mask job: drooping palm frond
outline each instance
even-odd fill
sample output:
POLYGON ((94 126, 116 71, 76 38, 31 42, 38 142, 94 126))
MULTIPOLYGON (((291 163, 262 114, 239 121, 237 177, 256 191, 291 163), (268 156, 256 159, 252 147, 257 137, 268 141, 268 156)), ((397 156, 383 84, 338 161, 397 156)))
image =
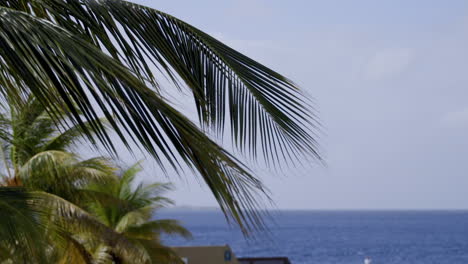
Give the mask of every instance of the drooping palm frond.
POLYGON ((185 263, 172 248, 167 247, 162 245, 157 241, 153 240, 141 239, 133 239, 134 243, 137 243, 147 250, 146 251, 148 254, 148 258, 152 261, 148 263, 158 263, 183 264, 185 263))
POLYGON ((91 255, 84 245, 79 241, 82 236, 113 248, 116 255, 132 258, 138 263, 144 263, 148 253, 136 246, 124 236, 105 226, 79 207, 57 196, 43 192, 32 191, 22 188, 0 187, 0 227, 0 251, 4 252, 0 257, 0 261, 9 261, 13 263, 60 263, 56 260, 73 257, 76 264, 80 258, 85 263, 91 263, 91 255))
POLYGON ((262 148, 264 156, 277 159, 276 151, 286 154, 295 154, 302 151, 310 153, 319 158, 316 142, 310 130, 316 124, 307 99, 290 80, 278 73, 230 48, 202 31, 168 14, 140 5, 125 1, 106 0, 102 1, 90 0, 4 0, 4 5, 27 12, 36 13, 101 48, 133 70, 140 77, 157 87, 157 79, 151 70, 151 64, 168 76, 178 85, 180 79, 192 90, 200 119, 203 123, 212 125, 219 131, 223 130, 226 119, 230 121, 231 134, 241 147, 248 147, 254 154, 258 146, 262 148))
POLYGON ((91 142, 101 141, 107 149, 113 150, 114 145, 98 116, 102 112, 127 147, 133 140, 157 159, 162 167, 164 158, 176 169, 183 163, 199 172, 218 201, 223 211, 242 226, 243 230, 262 225, 256 210, 258 206, 255 194, 264 192, 262 185, 243 165, 211 140, 191 122, 172 107, 160 96, 158 79, 151 69, 154 65, 179 87, 187 86, 193 93, 201 124, 212 128, 222 134, 227 125, 237 146, 255 155, 261 149, 264 157, 273 162, 304 153, 320 159, 313 131, 316 125, 307 100, 290 80, 228 47, 205 33, 165 13, 126 1, 110 0, 0 0, 2 16, 0 20, 0 92, 5 96, 21 99, 24 94, 33 93, 43 105, 52 105, 52 110, 64 109, 73 125, 80 125, 91 142))
POLYGON ((97 117, 96 105, 103 111, 110 124, 120 133, 122 129, 115 122, 115 116, 129 133, 134 135, 131 139, 143 142, 143 146, 159 160, 164 156, 176 168, 181 160, 199 172, 215 196, 224 212, 238 223, 245 230, 259 225, 260 218, 256 209, 258 205, 254 196, 264 191, 261 183, 253 176, 233 157, 209 138, 189 120, 164 101, 159 95, 150 89, 121 64, 87 42, 65 30, 50 23, 27 14, 6 8, 0 8, 2 15, 0 19, 0 59, 5 63, 0 63, 0 87, 4 93, 15 91, 24 91, 33 93, 43 104, 49 104, 52 112, 57 107, 70 114, 69 119, 79 124, 89 121, 98 139, 108 143, 107 147, 111 148, 112 144, 101 122, 97 117), (60 107, 57 103, 57 99, 66 103, 60 107), (96 104, 92 103, 87 93, 91 94, 96 104))
MULTIPOLYGON (((66 237, 66 242, 69 242, 66 235, 73 235, 74 241, 82 246, 75 245, 75 247, 82 247, 78 252, 89 254, 95 248, 87 248, 86 244, 91 242, 104 245, 113 249, 113 254, 117 257, 124 259, 131 260, 137 263, 145 263, 147 257, 147 253, 123 235, 116 232, 112 229, 103 224, 87 212, 79 207, 57 196, 48 193, 40 192, 32 192, 35 196, 34 205, 46 211, 62 237, 66 237), (61 234, 65 231, 65 235, 61 234), (86 252, 82 251, 86 248, 86 252)), ((84 256, 85 258, 90 256, 84 256)))
MULTIPOLYGON (((92 131, 91 122, 87 121, 80 125, 75 125, 71 126, 50 138, 49 138, 47 142, 42 146, 41 151, 56 150, 69 150, 73 147, 78 145, 80 143, 85 143, 83 130, 92 131)), ((105 126, 107 126, 107 121, 103 118, 99 121, 105 126)))
POLYGON ((87 264, 95 264, 95 260, 94 260, 92 255, 81 242, 76 239, 73 235, 68 233, 62 232, 60 237, 65 241, 63 246, 59 248, 53 245, 50 249, 48 253, 48 259, 49 263, 64 264, 72 263, 87 264))

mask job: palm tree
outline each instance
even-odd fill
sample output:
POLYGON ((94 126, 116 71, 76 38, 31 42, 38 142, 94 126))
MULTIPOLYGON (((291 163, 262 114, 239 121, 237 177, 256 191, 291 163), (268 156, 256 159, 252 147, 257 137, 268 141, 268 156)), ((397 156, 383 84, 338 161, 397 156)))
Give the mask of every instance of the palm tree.
POLYGON ((45 191, 59 196, 68 200, 75 198, 76 191, 90 182, 103 181, 113 176, 114 169, 106 158, 98 157, 82 160, 73 152, 73 146, 84 141, 82 126, 73 126, 66 129, 59 127, 52 117, 53 114, 58 118, 65 118, 64 112, 50 112, 48 107, 44 107, 34 96, 28 95, 20 106, 13 104, 10 97, 6 108, 0 115, 0 145, 2 149, 1 154, 6 173, 3 178, 3 185, 10 186, 22 186, 35 190, 45 191))
POLYGON ((269 162, 276 165, 283 160, 295 160, 298 155, 309 155, 320 160, 314 131, 317 127, 314 114, 310 112, 310 102, 300 91, 294 83, 280 74, 230 48, 202 31, 166 13, 122 0, 0 0, 0 97, 10 96, 19 105, 25 92, 33 94, 42 105, 50 106, 51 112, 66 112, 68 122, 53 118, 63 126, 80 125, 90 142, 100 142, 107 150, 116 153, 113 141, 98 116, 102 113, 123 143, 129 148, 131 141, 150 153, 163 168, 168 163, 180 173, 186 166, 196 171, 210 188, 224 213, 240 225, 244 231, 261 226, 258 195, 264 193, 264 187, 249 169, 207 135, 205 131, 213 131, 221 136, 226 134, 232 137, 234 144, 245 153, 249 153, 255 158, 259 153, 269 162), (162 95, 163 88, 158 81, 164 75, 174 83, 177 92, 187 89, 192 92, 199 119, 199 127, 178 111, 162 95))
POLYGON ((0 263, 67 263, 71 259, 76 263, 90 263, 92 257, 76 237, 88 234, 88 240, 107 245, 114 245, 116 255, 131 255, 136 259, 141 258, 143 252, 121 236, 107 227, 76 205, 86 198, 99 198, 82 189, 91 183, 105 183, 114 178, 114 169, 107 160, 99 157, 81 161, 76 155, 66 151, 78 140, 82 129, 79 125, 60 132, 44 106, 38 103, 33 96, 28 96, 20 108, 12 103, 0 116, 0 142, 6 175, 0 186, 0 213, 2 217, 0 224, 0 263))
POLYGON ((119 258, 129 257, 137 263, 143 263, 147 257, 147 252, 130 241, 120 234, 97 221, 95 217, 73 204, 57 196, 43 192, 31 191, 16 187, 0 187, 0 212, 2 216, 0 220, 0 264, 21 263, 95 263, 95 258, 87 249, 84 242, 103 245, 111 248, 114 255, 119 258))
MULTIPOLYGON (((89 186, 90 190, 101 193, 114 198, 120 202, 104 203, 95 200, 89 204, 88 211, 95 215, 100 221, 117 232, 124 235, 127 239, 145 250, 147 254, 147 258, 144 263, 176 263, 180 260, 172 250, 163 246, 160 240, 161 233, 181 235, 190 239, 191 235, 190 232, 180 225, 178 221, 169 219, 165 219, 153 220, 157 210, 162 208, 172 203, 172 201, 162 196, 164 192, 170 189, 170 185, 161 183, 143 184, 136 185, 135 180, 136 175, 142 169, 138 163, 122 171, 118 178, 113 182, 106 185, 96 184, 89 186)), ((130 258, 127 256, 123 256, 124 259, 118 259, 114 253, 112 247, 97 247, 98 256, 102 259, 108 259, 114 263, 129 262, 130 258)))

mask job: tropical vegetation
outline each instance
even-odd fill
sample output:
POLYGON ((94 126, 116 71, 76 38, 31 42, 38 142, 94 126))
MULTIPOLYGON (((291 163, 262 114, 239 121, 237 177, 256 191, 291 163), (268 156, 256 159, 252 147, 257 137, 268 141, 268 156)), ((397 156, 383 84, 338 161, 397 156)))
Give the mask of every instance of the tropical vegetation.
POLYGON ((73 126, 62 132, 43 106, 32 96, 28 96, 20 109, 9 103, 4 112, 0 114, 0 141, 5 174, 1 182, 0 193, 7 197, 0 200, 0 210, 3 216, 1 229, 5 232, 12 232, 9 237, 5 234, 0 241, 0 263, 128 263, 136 260, 140 263, 177 263, 178 259, 170 249, 162 245, 158 239, 162 232, 190 236, 190 233, 173 220, 152 220, 155 210, 169 204, 171 201, 159 195, 169 188, 165 184, 138 185, 136 189, 131 188, 138 170, 136 165, 130 168, 119 178, 116 170, 109 160, 99 157, 83 160, 73 153, 73 145, 84 140, 80 133, 82 126, 73 126), (117 226, 109 224, 103 212, 114 208, 111 215, 115 217, 115 212, 126 213, 118 216, 122 218, 117 226))
MULTIPOLYGON (((89 212, 97 217, 97 219, 123 236, 146 253, 146 258, 152 263, 177 263, 178 257, 170 248, 164 246, 161 241, 161 234, 179 235, 188 238, 192 237, 190 232, 179 224, 178 220, 166 219, 154 219, 157 210, 161 209, 174 203, 171 200, 162 196, 165 192, 171 189, 171 185, 159 183, 145 184, 136 184, 136 175, 141 170, 141 166, 137 163, 131 167, 121 171, 118 178, 106 185, 100 184, 92 184, 88 189, 103 194, 114 199, 115 202, 110 203, 106 201, 93 200, 87 207, 89 212)), ((117 254, 114 253, 112 248, 105 245, 94 246, 95 250, 102 254, 95 254, 104 259, 110 259, 116 263, 117 254)), ((133 256, 121 256, 118 258, 124 258, 131 260, 133 256)))
MULTIPOLYGON (((119 193, 101 189, 102 184, 130 190, 125 182, 134 179, 117 175, 109 160, 99 157, 84 160, 71 150, 73 143, 82 140, 96 148, 103 148, 114 156, 118 155, 115 142, 118 138, 130 152, 136 147, 149 153, 164 171, 172 167, 177 173, 193 172, 203 180, 216 198, 223 212, 246 233, 263 225, 260 211, 262 198, 268 199, 264 186, 248 167, 215 140, 228 136, 238 150, 255 160, 259 157, 277 167, 283 160, 295 162, 300 154, 321 160, 316 141, 317 122, 310 103, 294 83, 282 75, 230 48, 204 32, 164 12, 123 0, 0 0, 0 98, 4 112, 0 122, 1 156, 4 167, 3 185, 0 189, 0 213, 5 216, 0 219, 0 259, 6 263, 63 263, 79 259, 85 263, 92 263, 97 259, 118 263, 131 256, 140 263, 153 260, 149 248, 159 247, 158 230, 148 217, 154 205, 131 201, 119 193), (183 93, 190 92, 199 119, 195 123, 179 111, 164 95, 183 93), (148 214, 125 224, 118 224, 140 208, 148 214), (106 204, 118 206, 109 212, 99 211, 106 204), (174 86, 163 85, 162 79, 168 79, 174 86), (136 232, 138 228, 146 229, 146 235, 136 232)), ((148 201, 154 197, 142 195, 141 199, 148 201)), ((142 186, 132 191, 140 193, 142 186)))

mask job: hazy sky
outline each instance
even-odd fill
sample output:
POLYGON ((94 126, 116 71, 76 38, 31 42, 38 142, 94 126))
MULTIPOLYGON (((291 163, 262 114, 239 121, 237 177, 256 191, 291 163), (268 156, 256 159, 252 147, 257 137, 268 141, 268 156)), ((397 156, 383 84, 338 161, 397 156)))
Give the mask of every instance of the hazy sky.
MULTIPOLYGON (((305 209, 319 209, 468 208, 468 1, 399 1, 393 0, 383 1, 241 0, 234 1, 186 0, 165 1, 136 1, 167 12, 213 35, 233 47, 293 79, 309 94, 314 97, 326 134, 321 140, 328 164, 327 169, 316 165, 285 169, 281 172, 274 172, 261 165, 252 166, 269 188, 278 208, 305 209)), ((216 204, 209 191, 189 176, 180 178, 172 177, 178 189, 169 195, 180 205, 211 206, 216 204)), ((147 179, 164 180, 153 162, 146 161, 144 174, 147 179)))

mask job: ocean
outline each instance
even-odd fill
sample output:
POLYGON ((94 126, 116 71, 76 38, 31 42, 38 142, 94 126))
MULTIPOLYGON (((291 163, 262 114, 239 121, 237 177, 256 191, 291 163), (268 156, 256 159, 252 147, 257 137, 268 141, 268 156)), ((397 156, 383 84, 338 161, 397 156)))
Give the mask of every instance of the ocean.
POLYGON ((287 256, 293 264, 362 264, 366 256, 371 258, 373 264, 441 264, 468 263, 468 211, 280 211, 272 213, 269 232, 260 232, 250 239, 246 239, 239 230, 228 226, 220 212, 214 211, 167 210, 162 212, 158 218, 171 218, 180 220, 194 235, 193 241, 174 237, 163 237, 166 244, 173 246, 206 245, 229 245, 237 257, 256 257, 287 256))

